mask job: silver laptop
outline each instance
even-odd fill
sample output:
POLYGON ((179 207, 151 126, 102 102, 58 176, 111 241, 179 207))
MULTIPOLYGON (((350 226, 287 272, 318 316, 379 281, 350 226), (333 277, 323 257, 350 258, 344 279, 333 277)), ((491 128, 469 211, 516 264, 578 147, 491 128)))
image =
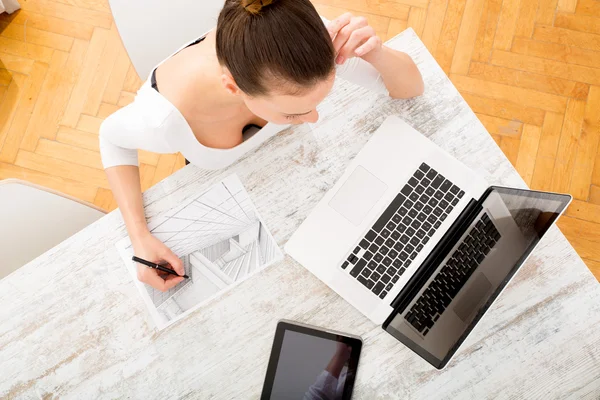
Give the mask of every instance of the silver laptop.
POLYGON ((351 163, 341 178, 323 198, 286 244, 285 251, 361 312, 437 368, 444 367, 469 333, 525 260, 544 234, 570 203, 569 195, 490 186, 480 177, 400 119, 391 115, 380 127, 351 163))

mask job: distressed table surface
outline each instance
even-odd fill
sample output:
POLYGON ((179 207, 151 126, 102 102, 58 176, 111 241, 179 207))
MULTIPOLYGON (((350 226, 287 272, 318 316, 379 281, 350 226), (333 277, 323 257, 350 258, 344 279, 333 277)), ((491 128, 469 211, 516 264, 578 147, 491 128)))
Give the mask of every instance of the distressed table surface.
MULTIPOLYGON (((88 399, 109 398, 191 398, 238 399, 257 398, 260 394, 277 319, 286 318, 361 335, 365 344, 355 387, 355 399, 508 398, 598 398, 600 394, 600 286, 558 229, 554 227, 442 372, 437 371, 367 319, 289 257, 239 285, 165 331, 156 332, 129 274, 125 270, 114 244, 126 234, 120 213, 113 212, 27 265, 0 281, 0 398, 88 399)), ((412 30, 407 30, 387 44, 411 54, 426 81, 426 93, 418 99, 403 101, 377 96, 346 82, 337 82, 332 93, 320 107, 321 117, 319 124, 299 126, 286 130, 226 171, 209 172, 188 166, 144 193, 147 215, 150 219, 196 194, 235 171, 281 247, 386 117, 397 114, 492 183, 524 187, 524 183, 412 30)))

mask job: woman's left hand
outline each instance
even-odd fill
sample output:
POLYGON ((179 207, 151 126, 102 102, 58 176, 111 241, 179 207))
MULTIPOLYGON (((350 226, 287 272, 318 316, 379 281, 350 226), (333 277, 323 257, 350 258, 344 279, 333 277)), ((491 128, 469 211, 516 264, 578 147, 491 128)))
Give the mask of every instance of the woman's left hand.
POLYGON ((328 23, 327 29, 332 39, 336 54, 336 64, 342 64, 349 59, 356 56, 363 58, 376 55, 382 48, 382 41, 376 34, 374 29, 368 25, 367 18, 360 16, 354 16, 350 13, 346 13, 328 23))

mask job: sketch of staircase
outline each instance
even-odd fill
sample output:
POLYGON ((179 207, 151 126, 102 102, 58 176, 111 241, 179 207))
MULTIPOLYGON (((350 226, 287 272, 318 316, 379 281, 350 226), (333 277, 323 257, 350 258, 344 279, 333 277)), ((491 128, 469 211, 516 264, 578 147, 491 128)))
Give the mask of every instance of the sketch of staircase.
MULTIPOLYGON (((261 264, 260 248, 256 240, 249 244, 246 248, 242 248, 242 254, 232 259, 227 254, 222 258, 229 260, 223 264, 220 268, 228 277, 234 281, 241 279, 247 276, 258 269, 261 264)), ((219 260, 217 260, 216 265, 220 265, 219 260)))

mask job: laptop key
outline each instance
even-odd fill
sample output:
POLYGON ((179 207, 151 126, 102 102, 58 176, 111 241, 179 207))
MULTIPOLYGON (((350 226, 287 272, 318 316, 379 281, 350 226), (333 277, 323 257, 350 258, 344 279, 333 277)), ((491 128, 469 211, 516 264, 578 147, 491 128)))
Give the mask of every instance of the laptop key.
POLYGON ((426 175, 426 178, 430 180, 434 179, 437 175, 437 172, 435 170, 431 169, 431 171, 430 169, 426 175))
POLYGON ((368 279, 362 276, 362 275, 357 278, 357 279, 359 282, 365 286, 367 286, 368 282, 368 279))
POLYGON ((436 207, 438 204, 438 200, 433 197, 432 197, 428 203, 431 207, 436 207))
POLYGON ((379 295, 383 289, 385 285, 381 282, 377 282, 377 284, 373 287, 372 292, 376 294, 377 295, 379 295))
POLYGON ((396 229, 399 233, 403 233, 405 231, 407 227, 403 224, 399 224, 396 229))
POLYGON ((371 253, 376 253, 378 251, 379 247, 378 245, 377 247, 377 245, 373 243, 373 245, 372 243, 370 247, 369 245, 369 251, 373 252, 371 253))
MULTIPOLYGON (((418 246, 420 242, 418 238, 417 237, 413 237, 412 239, 411 237, 410 244, 413 246, 418 246)), ((417 233, 418 235, 418 232, 417 233)))
POLYGON ((436 221, 434 224, 434 229, 438 229, 441 225, 441 222, 440 221, 436 221))
POLYGON ((408 254, 406 252, 402 251, 399 256, 399 257, 402 261, 406 261, 408 258, 408 254))
POLYGON ((452 185, 451 189, 450 187, 450 192, 455 195, 458 194, 458 193, 460 190, 456 185, 452 185))
MULTIPOLYGON (((413 250, 414 252, 414 246, 411 244, 407 244, 405 247, 404 251, 408 254, 410 254, 413 250)), ((412 238, 411 241, 412 243, 412 238)))
POLYGON ((435 194, 435 189, 431 187, 427 187, 425 191, 425 194, 431 197, 432 196, 435 194))
POLYGON ((413 207, 414 203, 410 200, 406 200, 406 202, 404 204, 407 209, 409 209, 413 207))
POLYGON ((414 206, 414 209, 418 211, 420 211, 424 208, 424 204, 419 201, 417 201, 414 206))
POLYGON ((432 225, 428 222, 424 222, 422 225, 422 229, 426 230, 424 231, 429 231, 431 229, 432 225))
POLYGON ((453 194, 449 192, 444 196, 444 200, 449 201, 447 202, 451 202, 454 198, 453 194))
POLYGON ((384 238, 380 237, 377 237, 374 242, 379 246, 381 246, 384 242, 384 238))
POLYGON ((441 207, 437 207, 433 210, 433 214, 439 217, 440 216, 442 215, 443 211, 441 207))
POLYGON ((375 231, 371 230, 365 235, 365 239, 371 242, 377 237, 377 233, 375 231))
POLYGON ((398 253, 396 250, 392 249, 391 248, 389 254, 388 252, 388 257, 392 258, 390 259, 395 259, 397 257, 398 253))
POLYGON ((369 241, 365 240, 367 239, 362 239, 359 244, 360 247, 366 250, 369 246, 370 245, 369 241))
POLYGON ((408 212, 408 211, 405 207, 401 207, 398 211, 398 215, 403 216, 407 214, 408 212))
POLYGON ((435 215, 430 215, 427 219, 427 221, 431 223, 431 224, 435 224, 437 221, 438 223, 438 221, 435 215))
POLYGON ((412 193, 412 187, 407 184, 401 189, 400 193, 407 197, 412 193))
POLYGON ((391 237, 395 240, 398 240, 400 236, 400 234, 396 229, 395 231, 391 233, 391 237))
POLYGON ((429 213, 430 215, 433 210, 432 206, 426 205, 423 210, 423 214, 424 213, 428 215, 429 213))
POLYGON ((390 276, 386 274, 382 274, 382 275, 380 280, 384 283, 388 283, 391 279, 391 277, 390 276))
POLYGON ((435 198, 438 200, 444 199, 443 198, 444 195, 443 192, 439 191, 439 190, 435 192, 434 197, 435 198))
POLYGON ((421 239, 422 239, 426 236, 426 232, 424 230, 420 229, 421 230, 417 231, 416 235, 421 239))
POLYGON ((355 264, 358 259, 358 257, 357 257, 353 254, 352 254, 348 257, 347 261, 348 261, 353 264, 355 264))
MULTIPOLYGON (((396 224, 394 224, 391 220, 386 226, 387 229, 391 231, 395 229, 396 228, 396 224)), ((388 234, 389 236, 389 231, 388 234)))
POLYGON ((440 187, 440 191, 441 190, 444 192, 448 192, 450 189, 452 185, 452 183, 448 180, 446 179, 442 184, 440 187))
POLYGON ((380 254, 386 255, 389 251, 391 249, 387 248, 389 247, 383 246, 379 249, 379 253, 382 253, 380 254))
POLYGON ((389 238, 385 241, 385 245, 388 247, 393 247, 393 246, 396 242, 396 241, 390 238, 389 238))
POLYGON ((375 282, 371 280, 368 280, 367 285, 366 283, 366 287, 369 289, 372 289, 375 284, 375 282))
POLYGON ((376 271, 380 274, 384 274, 386 272, 386 268, 382 265, 378 265, 376 269, 376 271))
POLYGON ((375 281, 376 282, 380 279, 381 275, 379 273, 375 272, 373 272, 371 276, 371 279, 375 281))
POLYGON ((385 291, 390 291, 393 287, 393 282, 392 284, 391 282, 387 284, 385 288, 387 290, 385 291))
POLYGON ((415 192, 419 194, 420 194, 424 193, 425 189, 422 185, 419 185, 415 188, 415 192))
POLYGON ((385 266, 389 266, 391 264, 392 260, 390 257, 385 257, 382 262, 385 266))
POLYGON ((409 256, 410 260, 413 260, 417 257, 418 253, 416 252, 414 252, 409 256))
POLYGON ((414 218, 418 215, 418 211, 414 209, 410 209, 412 210, 409 210, 408 215, 410 218, 414 218))
POLYGON ((392 217, 392 221, 397 224, 401 222, 402 218, 399 214, 396 214, 392 217))
POLYGON ((358 246, 353 250, 353 254, 357 254, 360 250, 360 247, 358 246))
POLYGON ((421 225, 421 222, 417 220, 415 220, 411 223, 411 227, 415 229, 419 229, 421 225))
POLYGON ((412 227, 408 227, 406 231, 406 235, 408 235, 410 237, 414 235, 416 231, 412 227))
POLYGON ((341 268, 344 269, 346 269, 348 267, 349 263, 350 262, 346 261, 342 264, 341 268))
POLYGON ((465 193, 463 190, 460 190, 460 191, 457 196, 459 199, 463 197, 465 193))
POLYGON ((402 194, 398 194, 386 209, 381 215, 377 221, 373 226, 372 229, 377 232, 381 231, 383 228, 399 208, 406 199, 406 197, 402 194))
POLYGON ((418 180, 416 178, 412 177, 411 177, 408 182, 408 184, 414 188, 415 187, 418 185, 418 180))
POLYGON ((381 262, 383 259, 383 255, 380 253, 376 253, 374 256, 374 261, 379 262, 381 262))
POLYGON ((367 264, 366 268, 367 268, 371 271, 375 270, 378 265, 378 263, 374 261, 371 261, 367 264))
POLYGON ((402 265, 402 261, 399 259, 397 259, 393 261, 392 265, 397 268, 400 268, 402 265))
POLYGON ((425 172, 425 173, 429 171, 430 167, 425 163, 422 163, 419 168, 420 171, 425 172))
POLYGON ((421 213, 417 216, 417 220, 421 221, 419 222, 424 222, 426 220, 427 214, 426 214, 422 212, 423 213, 421 213))
POLYGON ((441 200, 439 204, 439 208, 440 206, 444 211, 447 207, 448 209, 449 204, 446 200, 441 200))
POLYGON ((379 294, 379 298, 384 299, 388 292, 384 290, 385 291, 383 291, 379 294))
POLYGON ((440 187, 443 182, 445 178, 441 175, 437 175, 433 180, 431 184, 431 186, 435 188, 436 189, 440 187))
POLYGON ((420 196, 419 197, 419 193, 415 192, 414 192, 410 194, 409 199, 414 202, 418 201, 420 196))
POLYGON ((367 260, 367 261, 372 259, 373 255, 374 254, 369 251, 366 251, 363 256, 364 259, 367 260))
POLYGON ((390 237, 388 236, 392 233, 390 231, 384 228, 380 233, 380 236, 384 238, 390 237))
POLYGON ((362 259, 358 261, 354 267, 350 272, 350 273, 353 277, 357 277, 361 272, 366 265, 366 261, 362 259))
POLYGON ((415 178, 419 179, 419 180, 421 179, 425 176, 423 172, 427 172, 425 171, 417 170, 414 174, 415 178))
POLYGON ((399 277, 400 276, 396 275, 392 277, 392 283, 396 283, 399 279, 399 277))

